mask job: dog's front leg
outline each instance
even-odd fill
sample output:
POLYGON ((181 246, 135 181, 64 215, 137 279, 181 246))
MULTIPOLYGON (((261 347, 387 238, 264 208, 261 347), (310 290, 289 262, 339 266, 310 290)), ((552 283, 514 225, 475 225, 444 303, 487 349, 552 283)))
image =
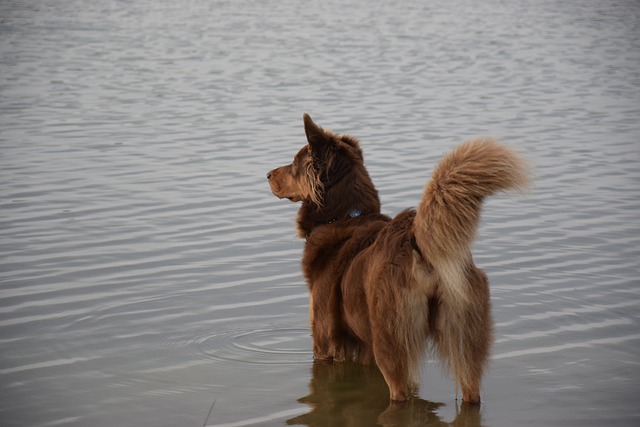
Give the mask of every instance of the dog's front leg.
POLYGON ((310 296, 310 303, 309 307, 310 311, 310 320, 311 332, 313 343, 314 360, 322 360, 329 361, 333 359, 331 351, 329 331, 330 333, 330 325, 326 316, 322 315, 326 310, 326 301, 319 297, 314 297, 313 291, 310 296))

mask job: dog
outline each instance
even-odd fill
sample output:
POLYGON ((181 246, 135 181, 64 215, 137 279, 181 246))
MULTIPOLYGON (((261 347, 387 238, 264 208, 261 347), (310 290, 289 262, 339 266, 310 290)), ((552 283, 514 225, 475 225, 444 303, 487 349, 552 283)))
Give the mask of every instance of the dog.
POLYGON ((420 364, 428 347, 434 351, 462 391, 463 401, 479 405, 481 380, 488 361, 493 331, 488 276, 474 264, 470 250, 476 234, 484 198, 497 192, 510 189, 525 189, 528 184, 528 168, 525 162, 509 148, 493 139, 477 139, 461 144, 439 162, 426 186, 418 208, 405 210, 393 218, 382 214, 378 193, 365 167, 359 141, 351 136, 338 134, 317 126, 306 113, 303 118, 307 142, 296 154, 292 163, 272 170, 267 175, 272 193, 279 198, 301 203, 297 218, 297 234, 306 240, 301 267, 310 291, 310 322, 315 360, 338 361, 349 359, 365 364, 376 363, 388 385, 391 401, 405 401, 417 392, 420 364))

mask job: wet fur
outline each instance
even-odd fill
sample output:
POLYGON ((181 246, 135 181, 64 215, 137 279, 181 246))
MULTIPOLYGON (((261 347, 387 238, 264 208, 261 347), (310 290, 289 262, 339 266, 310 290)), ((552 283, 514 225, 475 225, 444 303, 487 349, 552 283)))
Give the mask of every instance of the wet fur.
POLYGON ((527 168, 511 150, 493 140, 478 139, 462 144, 440 161, 427 185, 417 210, 405 210, 393 218, 381 214, 378 194, 364 166, 362 152, 356 138, 331 132, 318 127, 305 113, 304 122, 308 143, 295 155, 293 163, 270 171, 268 177, 272 192, 279 197, 302 203, 297 220, 298 235, 306 239, 302 267, 310 292, 310 316, 314 357, 321 360, 355 360, 365 364, 376 363, 389 386, 391 400, 406 400, 416 390, 420 364, 429 343, 460 387, 465 401, 479 404, 481 379, 488 359, 492 337, 492 320, 487 276, 473 262, 470 249, 476 233, 483 198, 496 192, 512 188, 524 188, 527 183, 527 168), (362 212, 358 217, 349 216, 356 210, 362 212))

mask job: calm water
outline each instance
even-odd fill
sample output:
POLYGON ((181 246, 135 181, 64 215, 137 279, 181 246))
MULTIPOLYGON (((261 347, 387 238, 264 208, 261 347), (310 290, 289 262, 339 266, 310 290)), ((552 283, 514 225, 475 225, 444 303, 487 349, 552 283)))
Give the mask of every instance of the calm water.
POLYGON ((4 426, 92 426, 399 425, 567 426, 640 424, 640 35, 640 4, 636 1, 424 1, 388 2, 206 1, 23 1, 0 1, 0 424, 4 426), (456 405, 454 385, 432 360, 424 364, 420 399, 403 406, 388 406, 386 387, 377 371, 349 364, 313 367, 307 316, 307 292, 298 266, 303 244, 294 234, 296 206, 271 196, 264 173, 288 161, 304 141, 301 117, 306 110, 322 125, 360 137, 387 214, 416 204, 435 161, 459 142, 478 135, 496 135, 522 149, 536 165, 536 185, 527 197, 500 196, 487 203, 474 255, 491 279, 496 338, 480 410, 456 405))

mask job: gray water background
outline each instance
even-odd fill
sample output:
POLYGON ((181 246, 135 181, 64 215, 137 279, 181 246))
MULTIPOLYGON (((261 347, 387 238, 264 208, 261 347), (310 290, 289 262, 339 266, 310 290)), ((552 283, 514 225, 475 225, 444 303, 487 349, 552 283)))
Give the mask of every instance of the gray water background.
POLYGON ((125 1, 0 1, 0 424, 4 426, 130 426, 359 425, 611 426, 640 425, 640 4, 636 1, 321 1, 125 1), (433 359, 424 364, 420 398, 405 406, 388 405, 387 390, 376 371, 349 364, 312 367, 306 288, 298 266, 304 242, 294 237, 296 206, 271 196, 264 175, 269 169, 287 163, 304 141, 301 113, 308 112, 319 124, 361 138, 366 162, 388 215, 416 205, 436 160, 455 145, 476 135, 497 136, 526 153, 535 166, 535 185, 527 196, 505 195, 488 200, 473 255, 490 276, 496 337, 491 364, 483 385, 484 404, 478 410, 456 403, 454 385, 433 359))

